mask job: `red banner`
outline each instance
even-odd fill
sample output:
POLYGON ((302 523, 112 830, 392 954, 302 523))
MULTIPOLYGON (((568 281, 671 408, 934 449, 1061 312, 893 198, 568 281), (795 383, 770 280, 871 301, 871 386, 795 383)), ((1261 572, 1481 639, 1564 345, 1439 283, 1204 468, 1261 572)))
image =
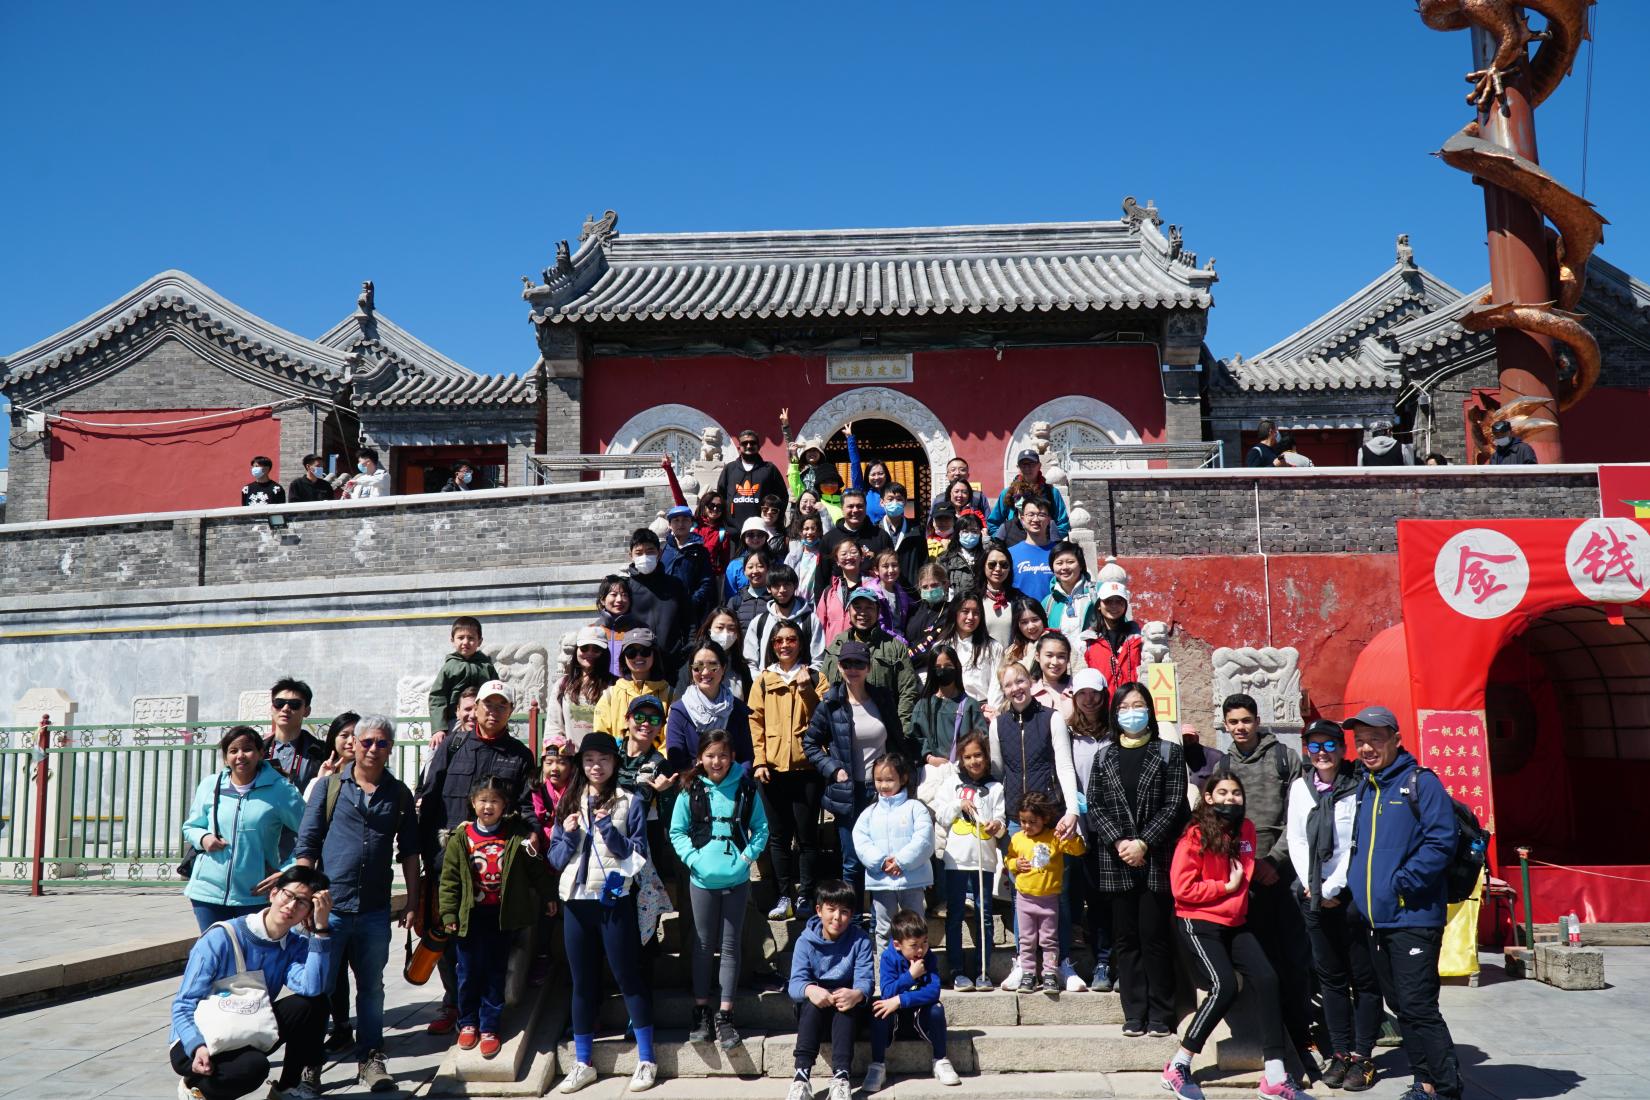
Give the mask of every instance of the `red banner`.
POLYGON ((1598 470, 1598 477, 1602 516, 1644 520, 1650 518, 1650 464, 1638 465, 1601 465, 1598 470))
POLYGON ((1493 833, 1495 829, 1489 760, 1489 748, 1484 710, 1458 711, 1418 710, 1419 742, 1417 756, 1422 764, 1437 773, 1451 796, 1472 808, 1481 823, 1493 833))

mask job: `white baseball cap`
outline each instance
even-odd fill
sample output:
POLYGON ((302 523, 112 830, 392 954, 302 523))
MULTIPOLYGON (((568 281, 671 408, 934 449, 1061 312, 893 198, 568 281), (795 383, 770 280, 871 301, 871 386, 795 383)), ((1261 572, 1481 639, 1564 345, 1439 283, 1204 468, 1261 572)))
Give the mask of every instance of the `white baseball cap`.
POLYGON ((1080 690, 1089 689, 1104 693, 1108 690, 1108 685, 1104 676, 1099 670, 1091 668, 1082 668, 1072 674, 1072 694, 1080 690))
POLYGON ((477 698, 478 703, 494 696, 502 697, 510 706, 514 707, 514 693, 510 685, 503 681, 494 679, 485 683, 480 687, 477 698))
POLYGON ((1115 581, 1107 581, 1098 586, 1097 599, 1102 601, 1109 598, 1119 597, 1126 601, 1130 601, 1130 593, 1128 588, 1122 583, 1115 581))

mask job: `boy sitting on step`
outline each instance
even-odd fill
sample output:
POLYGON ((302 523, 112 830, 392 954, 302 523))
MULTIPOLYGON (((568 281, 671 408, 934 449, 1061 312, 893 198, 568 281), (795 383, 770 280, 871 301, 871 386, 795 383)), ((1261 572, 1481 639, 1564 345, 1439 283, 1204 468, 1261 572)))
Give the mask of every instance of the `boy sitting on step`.
POLYGON ((794 1058, 795 1071, 786 1100, 812 1100, 811 1074, 824 1034, 829 1031, 833 1074, 828 1100, 851 1100, 850 1073, 856 1026, 872 993, 873 952, 870 938, 855 919, 859 893, 842 880, 828 880, 816 889, 816 909, 794 947, 789 993, 796 1006, 798 1027, 794 1058))
POLYGON ((929 949, 927 920, 914 910, 902 909, 893 916, 889 932, 889 943, 879 959, 880 989, 886 996, 871 1003, 871 1059, 862 1085, 865 1094, 879 1092, 886 1082, 885 1053, 895 1034, 912 1034, 929 1042, 933 1052, 933 1077, 940 1085, 960 1085, 960 1078, 946 1056, 946 1020, 940 997, 941 985, 936 957, 929 949))

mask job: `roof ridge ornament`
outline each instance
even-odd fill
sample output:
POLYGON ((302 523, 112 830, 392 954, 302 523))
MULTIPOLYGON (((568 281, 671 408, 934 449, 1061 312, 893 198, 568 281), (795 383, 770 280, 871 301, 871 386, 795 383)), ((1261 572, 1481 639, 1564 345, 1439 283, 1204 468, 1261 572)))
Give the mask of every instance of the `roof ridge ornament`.
POLYGON ((1410 244, 1410 238, 1408 233, 1398 233, 1396 240, 1396 263, 1406 272, 1418 271, 1414 251, 1410 244))
POLYGON ((1138 229, 1142 223, 1148 221, 1155 226, 1160 226, 1164 223, 1160 216, 1154 200, 1148 200, 1147 205, 1141 208, 1134 196, 1130 195, 1123 198, 1122 207, 1125 222, 1134 228, 1138 229))
POLYGON ((616 228, 618 216, 615 210, 609 208, 599 220, 592 214, 587 216, 584 221, 578 238, 580 242, 600 246, 617 236, 616 228))
POLYGON ((362 291, 357 300, 358 313, 365 316, 371 316, 375 310, 375 288, 372 280, 364 280, 362 284, 362 291))

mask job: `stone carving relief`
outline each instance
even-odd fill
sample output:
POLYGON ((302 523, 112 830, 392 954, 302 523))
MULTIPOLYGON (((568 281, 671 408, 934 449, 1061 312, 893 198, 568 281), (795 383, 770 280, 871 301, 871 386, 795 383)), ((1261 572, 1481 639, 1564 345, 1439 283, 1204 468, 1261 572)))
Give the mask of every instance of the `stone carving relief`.
POLYGON ((1168 661, 1170 651, 1169 642, 1170 628, 1167 623, 1160 621, 1148 621, 1142 627, 1143 640, 1142 659, 1143 664, 1154 664, 1168 661))
POLYGON ((1260 710, 1259 718, 1263 726, 1285 727, 1297 732, 1301 722, 1299 653, 1295 647, 1221 647, 1212 654, 1214 676, 1213 701, 1216 707, 1228 695, 1242 692, 1254 697, 1260 710))
POLYGON ((570 672, 575 656, 577 633, 576 629, 562 634, 558 644, 557 677, 558 681, 570 672))
POLYGON ((429 693, 435 677, 427 674, 402 675, 397 681, 395 699, 395 717, 419 716, 427 716, 429 712, 429 693))
POLYGON ((243 691, 239 693, 236 716, 238 721, 248 722, 267 721, 270 716, 270 691, 267 689, 243 691))
POLYGON ((516 643, 499 647, 491 656, 501 676, 514 690, 516 711, 524 713, 533 700, 544 708, 549 680, 549 652, 541 643, 516 643))
POLYGON ((56 688, 37 688, 28 689, 14 706, 12 725, 26 727, 37 727, 42 715, 47 715, 52 726, 59 727, 70 724, 77 705, 64 690, 56 688))
POLYGON ((825 402, 808 419, 797 432, 797 438, 829 439, 846 421, 865 418, 885 419, 898 424, 912 434, 923 447, 932 470, 942 471, 955 454, 949 431, 928 407, 911 396, 886 387, 869 386, 850 389, 825 402))
POLYGON ((159 724, 183 724, 195 721, 197 712, 197 697, 192 694, 172 695, 140 696, 132 698, 132 721, 134 725, 159 724))

